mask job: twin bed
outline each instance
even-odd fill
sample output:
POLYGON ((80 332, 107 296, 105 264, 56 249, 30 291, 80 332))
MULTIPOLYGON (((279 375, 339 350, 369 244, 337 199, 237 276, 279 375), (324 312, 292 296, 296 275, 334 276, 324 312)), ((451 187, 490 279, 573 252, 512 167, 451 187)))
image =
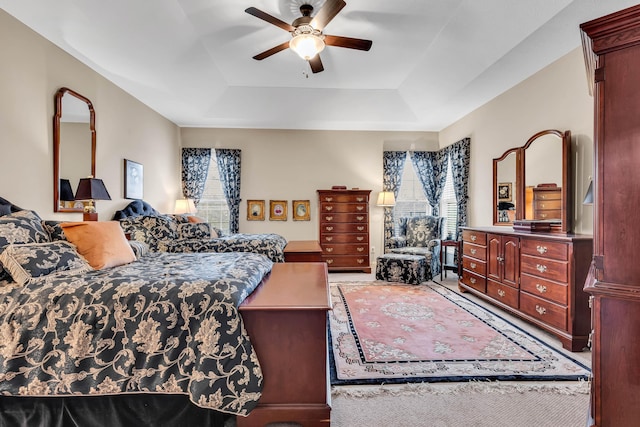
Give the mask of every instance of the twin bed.
POLYGON ((0 425, 158 425, 222 425, 229 415, 247 416, 258 404, 265 383, 261 364, 239 313, 239 307, 258 286, 266 286, 274 264, 267 256, 249 252, 210 253, 170 253, 150 252, 122 265, 100 269, 79 268, 55 250, 60 245, 38 229, 36 213, 10 205, 0 210, 0 261, 5 270, 0 277, 0 425))

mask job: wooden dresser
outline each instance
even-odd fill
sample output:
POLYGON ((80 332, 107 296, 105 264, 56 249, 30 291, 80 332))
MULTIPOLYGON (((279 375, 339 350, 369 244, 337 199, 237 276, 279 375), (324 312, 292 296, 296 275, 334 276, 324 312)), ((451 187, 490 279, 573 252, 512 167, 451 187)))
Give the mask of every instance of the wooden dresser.
POLYGON ((466 226, 463 230, 462 254, 462 275, 459 281, 461 291, 468 291, 558 336, 565 348, 574 351, 580 351, 587 345, 590 328, 590 312, 587 295, 582 289, 588 270, 592 254, 592 236, 518 232, 502 227, 471 228, 466 226))
POLYGON ((581 25, 586 61, 591 82, 594 86, 595 129, 594 142, 594 250, 592 267, 584 289, 593 295, 592 395, 591 406, 592 424, 600 427, 637 426, 640 422, 640 264, 637 257, 640 235, 638 206, 640 202, 640 121, 637 116, 640 109, 640 82, 637 71, 640 67, 640 4, 581 25))
POLYGON ((371 190, 317 190, 319 198, 319 238, 324 260, 327 264, 330 271, 343 271, 355 270, 371 273, 369 250, 369 199, 371 190))

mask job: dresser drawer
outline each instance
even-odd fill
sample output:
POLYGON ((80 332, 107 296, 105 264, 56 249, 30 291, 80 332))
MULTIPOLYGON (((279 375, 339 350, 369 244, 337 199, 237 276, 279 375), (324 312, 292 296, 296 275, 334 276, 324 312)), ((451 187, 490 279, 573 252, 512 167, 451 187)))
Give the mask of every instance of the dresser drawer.
POLYGON ((568 260, 568 244, 553 242, 526 238, 528 239, 521 239, 521 253, 541 257, 548 258, 553 260, 566 261, 568 260))
POLYGON ((529 294, 525 292, 520 292, 520 310, 525 313, 550 325, 563 330, 567 330, 567 307, 556 304, 529 294))
POLYGON ((521 289, 529 293, 562 305, 567 305, 568 297, 568 288, 566 284, 557 283, 524 273, 521 274, 521 289))
POLYGON ((348 244, 327 244, 323 245, 322 249, 323 255, 344 255, 346 254, 351 255, 355 254, 358 255, 362 254, 364 255, 368 253, 368 244, 348 244))
POLYGON ((535 203, 535 208, 539 210, 560 210, 561 208, 561 201, 559 200, 537 200, 535 203))
POLYGON ((368 214, 368 203, 341 203, 343 204, 335 203, 321 203, 320 208, 320 213, 355 213, 368 214))
POLYGON ((475 258, 479 260, 486 260, 486 246, 481 246, 465 242, 463 242, 463 255, 469 257, 475 258))
POLYGON ((363 195, 349 194, 337 194, 334 193, 330 194, 326 194, 319 197, 320 202, 337 203, 364 203, 368 204, 369 199, 368 196, 363 195))
POLYGON ((562 218, 562 214, 561 210, 540 210, 536 209, 534 215, 534 219, 537 220, 558 219, 562 218))
POLYGON ((564 261, 559 261, 527 255, 521 255, 521 272, 530 274, 542 278, 567 283, 568 281, 568 263, 564 261))
POLYGON ((327 244, 342 243, 368 243, 368 234, 351 233, 345 234, 341 234, 321 233, 320 238, 320 242, 323 247, 327 244))
POLYGON ((368 213, 320 213, 320 224, 329 223, 368 223, 368 213))
POLYGON ((471 230, 463 230, 462 235, 463 242, 467 242, 479 245, 486 245, 486 233, 482 232, 479 232, 471 230))
POLYGON ((473 272, 480 275, 485 276, 486 274, 486 262, 473 258, 463 256, 462 260, 463 268, 473 272))
POLYGON ((512 288, 506 285, 501 284, 491 280, 487 280, 487 294, 497 300, 509 306, 517 309, 519 301, 519 293, 518 289, 512 288))
POLYGON ((369 258, 368 254, 360 256, 358 255, 327 255, 323 254, 323 259, 327 264, 328 268, 337 267, 369 267, 369 258))
POLYGON ((534 189, 534 199, 537 203, 537 201, 544 201, 561 200, 561 189, 556 189, 547 191, 543 191, 538 189, 534 189))
POLYGON ((486 278, 468 271, 469 270, 463 270, 461 282, 468 286, 473 288, 483 293, 486 293, 486 278))
POLYGON ((334 223, 326 224, 324 223, 320 225, 320 230, 321 234, 330 233, 368 233, 368 223, 354 223, 356 224, 348 223, 334 223))

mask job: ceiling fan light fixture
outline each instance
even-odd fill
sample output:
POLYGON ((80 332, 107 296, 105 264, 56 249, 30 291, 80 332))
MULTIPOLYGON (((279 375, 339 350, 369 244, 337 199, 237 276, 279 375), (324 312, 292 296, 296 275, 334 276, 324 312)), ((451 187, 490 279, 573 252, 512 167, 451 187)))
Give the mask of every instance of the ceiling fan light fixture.
POLYGON ((313 34, 301 34, 293 36, 289 43, 289 47, 303 59, 308 61, 314 57, 325 48, 325 44, 322 38, 313 34))

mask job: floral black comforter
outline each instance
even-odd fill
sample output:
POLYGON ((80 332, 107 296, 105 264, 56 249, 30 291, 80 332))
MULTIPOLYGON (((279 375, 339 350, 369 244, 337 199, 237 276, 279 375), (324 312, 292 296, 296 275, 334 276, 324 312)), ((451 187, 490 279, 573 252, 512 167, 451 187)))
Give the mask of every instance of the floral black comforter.
POLYGON ((123 266, 81 274, 54 277, 40 283, 19 287, 8 282, 0 282, 0 394, 17 396, 84 395, 103 395, 129 393, 187 394, 197 406, 245 416, 257 403, 262 389, 262 372, 238 312, 238 307, 271 269, 273 262, 263 255, 248 253, 150 253, 137 261, 123 266))

